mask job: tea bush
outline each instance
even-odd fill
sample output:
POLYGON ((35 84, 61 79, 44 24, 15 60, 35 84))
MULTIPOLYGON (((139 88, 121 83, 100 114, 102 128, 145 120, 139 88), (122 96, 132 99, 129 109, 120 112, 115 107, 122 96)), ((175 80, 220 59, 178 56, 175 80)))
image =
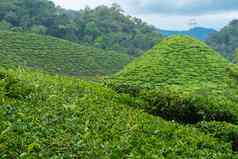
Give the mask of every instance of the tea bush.
MULTIPOLYGON (((58 76, 53 76, 38 72, 19 70, 7 70, 0 73, 5 77, 12 77, 20 81, 24 81, 25 86, 23 84, 21 90, 28 85, 34 89, 26 98, 13 98, 3 94, 0 101, 0 155, 2 159, 17 158, 37 158, 41 159, 50 158, 83 158, 87 159, 98 158, 165 158, 189 158, 200 159, 209 158, 209 159, 238 158, 237 154, 233 152, 231 143, 218 139, 212 137, 201 132, 196 128, 166 121, 159 117, 155 117, 144 112, 138 109, 131 109, 125 104, 133 100, 128 96, 122 96, 113 91, 98 84, 86 82, 73 78, 58 76)), ((0 82, 8 84, 6 78, 1 78, 0 82)), ((1 91, 5 93, 6 89, 2 89, 1 83, 1 91)))
MULTIPOLYGON (((173 87, 165 87, 158 90, 143 90, 139 97, 143 99, 146 104, 142 108, 148 112, 154 115, 158 115, 169 120, 175 120, 180 122, 189 123, 196 123, 203 120, 209 121, 213 120, 220 121, 225 121, 235 123, 238 121, 237 111, 238 113, 237 108, 230 109, 235 105, 231 102, 222 103, 225 101, 219 101, 219 98, 217 97, 202 94, 198 90, 191 93, 188 93, 177 90, 173 87)), ((209 92, 207 89, 205 93, 209 92)))
POLYGON ((219 138, 227 142, 230 142, 236 139, 238 139, 238 129, 237 125, 232 124, 225 122, 215 122, 217 121, 209 122, 204 122, 204 121, 197 124, 196 127, 200 129, 201 131, 211 135, 214 137, 219 138))

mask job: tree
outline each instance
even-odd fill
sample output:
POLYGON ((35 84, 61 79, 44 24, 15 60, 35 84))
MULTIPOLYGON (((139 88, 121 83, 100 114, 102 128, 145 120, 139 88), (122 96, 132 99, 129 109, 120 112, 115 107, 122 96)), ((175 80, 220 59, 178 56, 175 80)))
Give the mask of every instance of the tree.
POLYGON ((63 37, 68 40, 73 41, 77 41, 78 39, 77 34, 77 30, 78 30, 76 25, 74 23, 70 23, 65 25, 60 25, 59 28, 60 33, 61 31, 62 37, 63 37))
POLYGON ((227 58, 232 61, 233 61, 234 55, 236 48, 238 48, 238 20, 234 20, 232 21, 220 31, 216 33, 211 35, 207 41, 208 45, 209 45, 219 52, 227 58))
POLYGON ((47 33, 47 27, 46 27, 42 25, 33 25, 30 29, 30 31, 34 33, 45 34, 47 33))
POLYGON ((8 12, 11 12, 16 9, 15 0, 1 0, 0 3, 0 20, 3 20, 7 13, 8 15, 8 12))
POLYGON ((237 64, 238 64, 238 48, 235 50, 233 62, 237 64))
POLYGON ((106 6, 99 6, 94 9, 87 7, 79 11, 66 10, 55 6, 54 3, 48 0, 0 0, 0 21, 5 21, 11 25, 13 31, 24 31, 45 34, 76 42, 85 43, 109 50, 114 50, 127 53, 133 56, 139 55, 143 52, 150 48, 162 38, 155 28, 148 25, 140 19, 124 15, 122 8, 118 4, 114 3, 110 7, 106 6))
POLYGON ((10 30, 11 26, 11 24, 5 21, 1 21, 0 24, 0 31, 10 30))
POLYGON ((9 13, 8 11, 5 15, 3 20, 4 20, 12 24, 13 25, 17 26, 19 22, 19 20, 15 12, 11 11, 9 13))
POLYGON ((114 10, 116 12, 121 13, 125 12, 124 11, 119 4, 115 3, 112 3, 111 7, 113 11, 114 10))
POLYGON ((93 38, 90 40, 95 40, 96 36, 98 35, 99 31, 95 22, 91 21, 92 22, 87 23, 85 29, 85 34, 87 34, 87 35, 92 37, 93 38))

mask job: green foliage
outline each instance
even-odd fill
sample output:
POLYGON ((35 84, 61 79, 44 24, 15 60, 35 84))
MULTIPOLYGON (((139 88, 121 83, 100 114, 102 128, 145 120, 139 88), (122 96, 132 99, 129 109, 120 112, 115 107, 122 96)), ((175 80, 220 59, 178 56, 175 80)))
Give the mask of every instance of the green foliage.
POLYGON ((230 142, 232 145, 232 150, 234 151, 238 151, 238 129, 237 125, 230 124, 225 122, 201 122, 196 126, 200 131, 205 132, 205 133, 210 135, 210 136, 218 138, 226 142, 230 142))
POLYGON ((6 96, 10 98, 19 98, 19 99, 23 98, 27 98, 33 90, 33 86, 32 88, 30 84, 29 84, 24 81, 21 81, 13 77, 8 75, 3 72, 0 73, 1 79, 1 94, 6 96))
POLYGON ((44 70, 52 73, 56 73, 75 76, 86 76, 110 74, 122 68, 123 65, 127 64, 130 59, 127 54, 118 53, 111 51, 107 51, 83 45, 81 45, 59 39, 51 37, 25 33, 7 32, 0 32, 0 43, 1 41, 0 50, 0 65, 7 67, 14 67, 18 66, 25 67, 25 66, 44 70))
POLYGON ((0 31, 6 31, 11 29, 11 24, 7 23, 9 22, 4 21, 0 21, 0 31))
POLYGON ((55 6, 52 1, 46 0, 10 0, 12 1, 1 0, 0 5, 0 21, 5 21, 13 25, 12 31, 24 31, 49 35, 61 38, 75 42, 84 43, 95 46, 99 48, 126 53, 133 56, 142 54, 145 50, 149 49, 162 38, 157 29, 143 22, 139 19, 126 16, 121 8, 116 4, 114 4, 110 7, 104 6, 100 6, 94 9, 86 8, 80 11, 66 10, 55 6))
POLYGON ((226 142, 230 142, 238 138, 238 129, 237 125, 234 125, 229 123, 223 122, 218 122, 215 121, 211 122, 202 122, 196 125, 197 128, 203 132, 204 132, 213 136, 214 137, 224 140, 226 142))
POLYGON ((237 80, 238 80, 238 65, 234 64, 231 64, 227 66, 226 70, 229 75, 237 80))
POLYGON ((210 94, 209 90, 197 90, 191 93, 185 92, 182 91, 170 86, 171 87, 162 88, 152 91, 148 90, 144 90, 139 96, 141 98, 147 103, 141 107, 151 114, 160 116, 166 119, 171 120, 175 120, 180 122, 189 123, 196 123, 203 120, 210 121, 225 121, 235 123, 238 121, 237 110, 236 108, 231 109, 234 105, 228 102, 224 103, 214 96, 208 95, 210 94))
POLYGON ((207 120, 228 121, 226 122, 236 123, 238 118, 237 92, 237 66, 231 64, 220 55, 209 47, 204 43, 189 37, 175 36, 162 41, 144 55, 135 60, 118 73, 111 78, 108 83, 118 92, 128 93, 139 98, 142 98, 145 102, 143 108, 148 112, 155 115, 159 115, 167 119, 180 121, 181 122, 192 123, 207 120))
POLYGON ((47 32, 47 28, 45 26, 39 25, 35 25, 30 28, 30 32, 35 33, 42 34, 46 34, 47 32))
POLYGON ((123 97, 111 90, 103 87, 97 84, 85 82, 77 79, 58 76, 52 76, 45 74, 20 70, 15 71, 11 70, 2 70, 0 74, 1 79, 1 83, 8 83, 5 77, 12 77, 18 81, 22 81, 34 88, 28 98, 10 98, 7 96, 1 96, 0 105, 0 155, 2 159, 15 158, 87 158, 149 158, 162 158, 166 159, 179 158, 193 158, 198 159, 211 158, 209 159, 238 158, 237 154, 233 153, 231 144, 204 134, 197 129, 190 126, 185 126, 172 122, 167 122, 160 118, 149 115, 140 110, 128 108, 126 104, 129 99, 125 96, 123 97))
POLYGON ((233 20, 230 24, 226 26, 218 32, 211 35, 207 41, 208 45, 210 45, 210 46, 218 51, 227 58, 232 61, 236 60, 235 54, 235 49, 238 48, 238 20, 233 20))
POLYGON ((234 57, 234 61, 233 59, 234 63, 236 63, 237 65, 238 61, 238 49, 236 49, 235 52, 234 57))

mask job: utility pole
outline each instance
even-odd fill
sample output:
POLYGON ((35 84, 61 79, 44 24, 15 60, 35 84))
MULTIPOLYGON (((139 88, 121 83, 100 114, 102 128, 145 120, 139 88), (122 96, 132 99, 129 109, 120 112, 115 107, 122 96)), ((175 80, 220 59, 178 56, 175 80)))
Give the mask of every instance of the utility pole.
POLYGON ((196 19, 194 18, 192 19, 190 19, 188 23, 188 25, 192 28, 196 27, 198 24, 196 19))

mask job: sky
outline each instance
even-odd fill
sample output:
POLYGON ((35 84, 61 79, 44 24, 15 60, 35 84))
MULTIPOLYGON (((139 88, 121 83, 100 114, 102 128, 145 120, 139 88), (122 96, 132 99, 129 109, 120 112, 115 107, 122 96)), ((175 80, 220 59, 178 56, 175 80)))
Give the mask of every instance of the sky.
POLYGON ((79 10, 84 8, 87 6, 93 8, 99 5, 107 5, 109 6, 113 3, 117 3, 122 7, 126 14, 140 18, 144 21, 161 29, 174 30, 186 30, 192 27, 197 26, 212 28, 218 30, 227 25, 230 21, 234 19, 238 19, 238 0, 52 0, 55 4, 67 9, 79 10), (193 23, 193 25, 190 24, 193 23))

